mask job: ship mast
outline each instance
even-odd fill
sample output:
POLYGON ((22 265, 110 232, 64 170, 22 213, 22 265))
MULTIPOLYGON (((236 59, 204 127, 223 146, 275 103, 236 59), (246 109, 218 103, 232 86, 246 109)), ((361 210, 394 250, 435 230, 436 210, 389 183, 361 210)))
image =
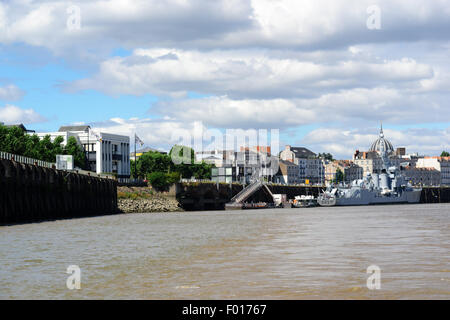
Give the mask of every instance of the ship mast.
POLYGON ((390 165, 390 163, 387 152, 386 142, 384 138, 384 134, 382 125, 382 121, 381 123, 380 136, 380 152, 383 165, 383 169, 384 169, 387 171, 390 165))

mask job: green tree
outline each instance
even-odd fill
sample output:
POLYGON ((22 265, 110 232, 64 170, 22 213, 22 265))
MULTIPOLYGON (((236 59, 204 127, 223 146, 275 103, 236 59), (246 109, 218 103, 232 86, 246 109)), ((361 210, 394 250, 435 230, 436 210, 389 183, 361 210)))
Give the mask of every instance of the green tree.
POLYGON ((28 137, 23 130, 17 127, 10 127, 2 126, 1 134, 0 139, 0 145, 1 151, 7 152, 19 155, 23 155, 26 151, 26 145, 28 137))
POLYGON ((331 161, 334 161, 333 155, 330 153, 319 153, 318 156, 320 158, 331 161))
POLYGON ((215 166, 206 163, 202 161, 201 163, 196 163, 195 154, 194 150, 192 148, 180 145, 174 145, 169 153, 172 162, 175 162, 173 170, 179 172, 183 178, 189 178, 193 177, 197 179, 211 179, 211 169, 215 166))
MULTIPOLYGON (((135 170, 135 161, 131 159, 130 160, 130 174, 132 178, 136 179, 137 177, 135 170)), ((136 165, 137 167, 137 164, 136 165)))
POLYGON ((152 186, 157 189, 165 189, 167 188, 169 184, 167 175, 165 173, 161 172, 153 172, 148 175, 148 178, 152 186))
POLYGON ((169 172, 171 168, 171 160, 169 156, 165 154, 162 154, 158 152, 146 152, 142 156, 138 158, 137 167, 138 175, 143 177, 147 174, 153 172, 169 172))
POLYGON ((77 167, 84 169, 89 169, 91 168, 86 168, 86 155, 84 151, 80 145, 78 143, 75 137, 71 136, 72 137, 69 137, 66 145, 64 149, 65 150, 60 150, 57 148, 54 150, 61 153, 58 154, 73 155, 74 165, 77 167))
POLYGON ((167 180, 168 183, 171 184, 177 183, 180 179, 181 176, 179 172, 171 172, 166 174, 167 180))
POLYGON ((14 154, 54 163, 58 154, 68 154, 74 156, 74 161, 76 166, 83 168, 85 167, 85 157, 82 148, 78 145, 77 140, 73 137, 69 137, 66 147, 61 146, 64 140, 63 137, 56 137, 52 143, 50 135, 48 135, 41 139, 36 135, 30 135, 28 134, 18 127, 7 127, 3 125, 0 125, 0 151, 8 152, 14 154))
POLYGON ((339 168, 336 169, 336 174, 335 178, 333 182, 335 183, 339 183, 344 181, 345 177, 345 176, 341 169, 339 168))
POLYGON ((131 161, 131 175, 134 177, 153 179, 158 179, 157 185, 162 179, 160 174, 154 175, 154 173, 163 173, 166 179, 165 183, 171 184, 179 181, 180 177, 187 178, 194 177, 198 179, 211 179, 211 170, 213 166, 205 163, 195 163, 195 151, 191 148, 179 145, 175 145, 170 151, 168 155, 157 152, 148 152, 144 154, 137 160, 136 167, 136 172, 134 172, 134 161, 131 161))
POLYGON ((441 157, 449 157, 450 155, 450 153, 446 151, 444 151, 441 153, 441 157))
POLYGON ((197 179, 211 179, 211 172, 214 165, 211 165, 204 162, 200 163, 202 164, 196 164, 192 165, 192 176, 193 176, 197 179))

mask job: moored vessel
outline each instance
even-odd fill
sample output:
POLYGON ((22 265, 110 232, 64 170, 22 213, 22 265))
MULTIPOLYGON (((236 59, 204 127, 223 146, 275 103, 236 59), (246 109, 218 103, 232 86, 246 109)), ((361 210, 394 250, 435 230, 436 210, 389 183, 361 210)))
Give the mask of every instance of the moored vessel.
POLYGON ((302 208, 315 207, 318 205, 317 200, 314 196, 310 195, 302 195, 300 196, 296 196, 294 199, 293 204, 292 202, 293 207, 298 208, 302 208))
POLYGON ((389 152, 392 146, 384 137, 383 131, 381 127, 380 138, 375 142, 377 150, 380 155, 382 162, 382 168, 380 172, 376 173, 369 173, 362 179, 352 181, 350 185, 333 186, 329 186, 326 191, 320 194, 318 198, 318 204, 321 206, 339 206, 362 205, 385 204, 412 203, 419 203, 422 189, 412 187, 400 170, 395 166, 391 166, 389 159, 389 152))

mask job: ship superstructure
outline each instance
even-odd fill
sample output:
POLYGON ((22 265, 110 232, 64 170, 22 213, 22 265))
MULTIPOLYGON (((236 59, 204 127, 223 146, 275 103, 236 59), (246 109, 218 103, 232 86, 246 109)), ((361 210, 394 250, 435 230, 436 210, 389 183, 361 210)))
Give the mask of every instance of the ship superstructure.
POLYGON ((389 153, 392 149, 392 145, 384 137, 383 129, 381 127, 380 136, 374 143, 371 149, 376 150, 379 154, 382 161, 382 168, 379 173, 369 173, 362 179, 354 180, 350 185, 344 186, 329 186, 326 191, 319 195, 318 200, 318 205, 325 206, 363 205, 380 204, 403 203, 419 203, 422 189, 412 187, 405 176, 401 173, 400 168, 391 165, 389 158, 389 153))

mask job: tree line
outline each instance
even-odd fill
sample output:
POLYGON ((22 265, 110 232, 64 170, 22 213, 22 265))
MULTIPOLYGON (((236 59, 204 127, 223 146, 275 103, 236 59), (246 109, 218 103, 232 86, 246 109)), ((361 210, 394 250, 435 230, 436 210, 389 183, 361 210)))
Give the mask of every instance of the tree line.
POLYGON ((74 165, 82 169, 85 169, 86 163, 86 157, 82 148, 78 143, 75 137, 69 137, 66 146, 62 145, 64 139, 60 136, 51 141, 50 134, 41 139, 35 134, 31 135, 27 134, 24 130, 16 126, 9 127, 0 124, 0 151, 6 152, 35 159, 53 163, 56 162, 56 155, 72 155, 74 159, 74 165))
POLYGON ((211 179, 211 169, 215 166, 206 163, 202 161, 201 163, 195 163, 195 153, 193 149, 185 146, 176 145, 170 150, 169 154, 165 154, 155 151, 146 152, 135 161, 131 160, 131 176, 134 178, 146 179, 155 187, 160 188, 164 188, 173 183, 178 182, 182 178, 188 179, 193 177, 197 179, 211 179))

